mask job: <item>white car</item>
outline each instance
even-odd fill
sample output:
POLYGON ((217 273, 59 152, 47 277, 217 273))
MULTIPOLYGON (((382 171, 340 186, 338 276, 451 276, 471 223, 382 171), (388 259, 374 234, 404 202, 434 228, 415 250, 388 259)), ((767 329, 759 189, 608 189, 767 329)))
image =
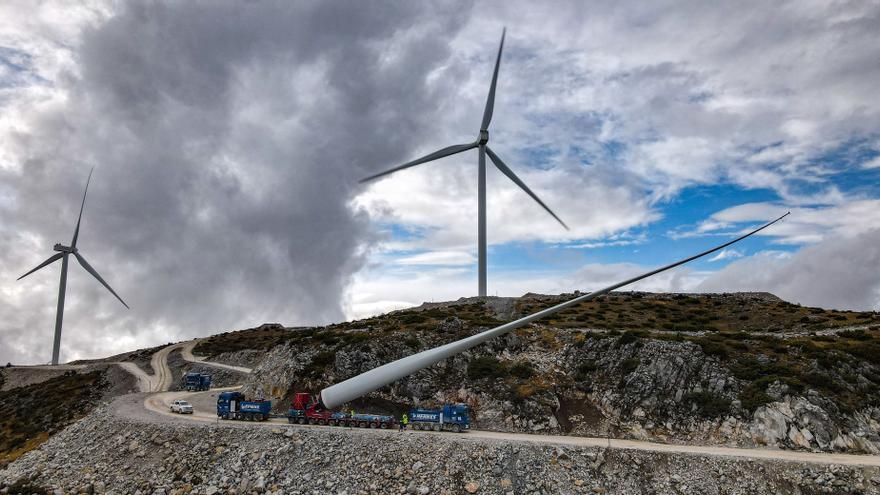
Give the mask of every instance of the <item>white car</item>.
POLYGON ((171 412, 182 414, 193 414, 193 408, 191 404, 184 400, 176 400, 171 403, 170 408, 171 412))

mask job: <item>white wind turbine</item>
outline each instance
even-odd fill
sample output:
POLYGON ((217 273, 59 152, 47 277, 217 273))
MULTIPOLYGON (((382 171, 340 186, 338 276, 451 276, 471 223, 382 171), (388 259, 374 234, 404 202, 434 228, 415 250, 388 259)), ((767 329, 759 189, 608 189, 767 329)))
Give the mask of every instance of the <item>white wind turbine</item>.
POLYGON ((493 114, 496 85, 498 76, 506 29, 503 32, 481 125, 477 139, 471 143, 449 146, 412 161, 368 177, 359 181, 363 183, 408 168, 476 148, 479 152, 478 167, 478 296, 486 296, 487 290, 486 190, 486 154, 497 168, 524 191, 561 224, 567 230, 568 226, 533 192, 526 185, 488 146, 489 136, 488 130, 493 114))
POLYGON ((72 241, 70 246, 65 246, 59 243, 55 244, 53 249, 59 252, 17 279, 17 281, 60 259, 62 260, 60 283, 57 307, 55 328, 52 357, 52 365, 57 365, 59 358, 61 334, 64 306, 67 276, 68 260, 69 255, 73 255, 82 267, 92 275, 116 297, 125 307, 129 308, 123 300, 81 255, 76 247, 86 195, 93 169, 89 173, 82 201, 78 219, 72 241))

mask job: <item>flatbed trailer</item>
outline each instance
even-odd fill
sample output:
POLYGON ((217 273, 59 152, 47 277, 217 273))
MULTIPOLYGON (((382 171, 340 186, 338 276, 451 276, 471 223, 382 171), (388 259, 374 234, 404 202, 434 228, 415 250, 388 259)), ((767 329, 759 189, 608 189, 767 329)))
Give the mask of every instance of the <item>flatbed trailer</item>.
POLYGON ((387 429, 397 424, 393 416, 369 414, 353 414, 323 409, 318 408, 319 402, 307 393, 296 393, 287 415, 289 423, 337 426, 387 429))

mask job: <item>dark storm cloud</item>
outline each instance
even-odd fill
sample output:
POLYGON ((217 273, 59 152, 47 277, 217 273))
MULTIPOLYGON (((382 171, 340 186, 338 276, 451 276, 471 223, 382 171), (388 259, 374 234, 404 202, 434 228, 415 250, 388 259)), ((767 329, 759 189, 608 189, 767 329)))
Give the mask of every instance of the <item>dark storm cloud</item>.
MULTIPOLYGON (((88 167, 97 166, 85 211, 79 248, 132 307, 128 312, 78 266, 71 266, 62 357, 95 355, 137 344, 204 335, 264 321, 315 323, 341 319, 344 290, 373 240, 365 216, 350 207, 360 176, 403 159, 411 151, 404 139, 407 134, 432 132, 431 124, 408 110, 436 105, 446 91, 425 79, 450 56, 446 42, 462 24, 468 5, 448 4, 438 13, 414 3, 320 2, 183 2, 131 4, 84 34, 76 53, 77 72, 54 83, 68 94, 64 103, 33 111, 28 130, 15 135, 18 168, 0 172, 0 250, 0 275, 8 282, 49 256, 53 242, 69 242, 88 167)), ((0 302, 0 360, 41 361, 48 359, 59 267, 54 265, 10 287, 0 302)))

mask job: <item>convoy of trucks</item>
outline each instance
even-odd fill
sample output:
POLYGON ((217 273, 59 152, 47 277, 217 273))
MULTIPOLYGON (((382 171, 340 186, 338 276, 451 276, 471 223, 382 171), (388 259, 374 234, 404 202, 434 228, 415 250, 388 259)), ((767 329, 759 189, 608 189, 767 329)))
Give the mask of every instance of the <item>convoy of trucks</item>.
MULTIPOLYGON (((394 416, 365 413, 345 412, 334 411, 322 408, 316 397, 305 392, 295 393, 292 403, 285 416, 289 423, 386 429, 400 425, 394 416)), ((416 430, 448 431, 461 432, 469 429, 469 411, 465 404, 447 404, 438 409, 428 409, 416 408, 408 412, 409 427, 416 430)), ((241 392, 224 392, 218 395, 217 406, 217 416, 224 419, 254 421, 263 421, 269 418, 272 405, 271 401, 259 400, 248 400, 241 392)))

